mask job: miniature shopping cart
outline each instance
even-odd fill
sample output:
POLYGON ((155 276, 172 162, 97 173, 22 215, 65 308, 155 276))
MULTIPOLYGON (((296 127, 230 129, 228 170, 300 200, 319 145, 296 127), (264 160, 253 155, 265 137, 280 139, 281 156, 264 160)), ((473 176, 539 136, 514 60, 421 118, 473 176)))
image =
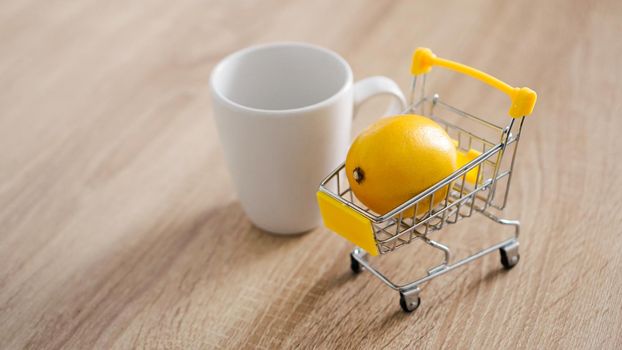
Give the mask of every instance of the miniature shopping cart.
POLYGON ((519 221, 500 218, 497 213, 503 210, 506 206, 516 151, 525 117, 531 114, 536 101, 536 93, 528 88, 514 88, 487 74, 462 64, 436 57, 429 49, 419 48, 414 52, 411 72, 414 76, 409 106, 403 114, 414 113, 427 116, 441 125, 453 139, 458 151, 458 170, 384 215, 376 214, 360 202, 352 192, 348 183, 344 163, 322 180, 317 196, 320 209, 325 225, 331 230, 356 244, 351 254, 351 268, 356 274, 364 268, 400 294, 400 305, 404 311, 410 312, 420 306, 420 286, 436 277, 498 250, 503 267, 510 269, 519 262, 519 221), (478 79, 508 95, 511 101, 509 125, 503 127, 457 108, 442 100, 438 94, 425 95, 426 76, 433 66, 443 67, 478 79), (460 260, 453 262, 450 247, 432 239, 431 234, 470 216, 479 214, 500 224, 513 228, 511 237, 460 260), (368 257, 385 254, 417 241, 441 251, 444 256, 443 262, 427 270, 427 274, 409 284, 397 285, 370 264, 368 257), (439 203, 438 196, 444 197, 439 203))

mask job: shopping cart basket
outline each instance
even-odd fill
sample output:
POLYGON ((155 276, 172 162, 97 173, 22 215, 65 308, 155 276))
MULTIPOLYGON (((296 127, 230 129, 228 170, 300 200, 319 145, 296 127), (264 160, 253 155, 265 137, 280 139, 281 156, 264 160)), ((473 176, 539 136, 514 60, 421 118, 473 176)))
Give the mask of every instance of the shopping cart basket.
POLYGON ((508 270, 519 262, 518 239, 520 225, 519 221, 503 219, 497 213, 505 209, 514 164, 514 160, 525 116, 531 115, 536 99, 536 93, 528 88, 515 88, 483 72, 459 63, 437 57, 427 48, 417 48, 414 53, 411 69, 413 80, 409 106, 403 114, 414 113, 427 116, 441 125, 453 139, 458 151, 458 169, 447 177, 385 214, 379 215, 362 204, 351 191, 345 172, 345 163, 338 167, 323 180, 317 193, 318 202, 325 226, 356 245, 351 254, 351 268, 356 274, 364 268, 400 294, 400 305, 404 311, 411 312, 420 305, 420 288, 425 282, 486 255, 499 250, 502 264, 508 270), (507 94, 511 100, 509 125, 503 127, 457 108, 442 100, 437 93, 426 95, 425 89, 426 77, 434 66, 442 67, 477 79, 507 94), (475 212, 495 222, 513 228, 511 237, 454 262, 449 246, 431 239, 431 233, 470 217, 475 212), (427 270, 426 275, 412 282, 401 285, 396 284, 370 264, 368 257, 385 254, 415 241, 419 241, 441 251, 444 256, 443 262, 427 270), (437 205, 433 206, 435 195, 445 197, 437 205))

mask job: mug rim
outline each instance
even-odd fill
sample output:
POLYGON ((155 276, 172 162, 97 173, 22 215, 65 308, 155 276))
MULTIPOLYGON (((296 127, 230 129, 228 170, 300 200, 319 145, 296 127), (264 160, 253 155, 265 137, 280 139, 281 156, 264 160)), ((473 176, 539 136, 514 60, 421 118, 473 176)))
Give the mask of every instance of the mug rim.
POLYGON ((248 112, 259 113, 268 115, 280 115, 296 113, 308 111, 323 107, 332 103, 340 97, 353 83, 353 74, 350 66, 344 58, 333 50, 313 44, 301 42, 273 42, 268 43, 253 45, 234 52, 221 59, 219 63, 213 68, 210 75, 209 84, 212 93, 227 104, 237 109, 248 112), (236 102, 224 95, 224 93, 215 87, 215 77, 223 68, 227 63, 236 58, 247 55, 253 52, 264 49, 277 47, 286 47, 307 48, 319 51, 330 56, 340 63, 346 69, 346 77, 341 87, 334 93, 325 99, 315 103, 300 107, 285 109, 266 109, 246 106, 236 102))

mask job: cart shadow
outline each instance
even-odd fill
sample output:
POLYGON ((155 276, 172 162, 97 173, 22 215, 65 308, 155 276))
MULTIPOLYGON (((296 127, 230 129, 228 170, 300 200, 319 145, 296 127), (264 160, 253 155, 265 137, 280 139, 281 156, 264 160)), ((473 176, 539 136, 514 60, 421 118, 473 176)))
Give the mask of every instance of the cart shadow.
MULTIPOLYGON (((345 270, 334 278, 332 278, 328 281, 326 285, 326 289, 331 290, 338 290, 344 286, 349 283, 353 283, 354 281, 358 280, 361 274, 354 274, 350 269, 345 270)), ((338 263, 337 265, 340 267, 344 264, 338 263)))
POLYGON ((454 302, 456 298, 463 299, 470 294, 474 292, 479 288, 484 288, 494 283, 498 283, 500 278, 510 273, 511 270, 500 268, 488 271, 482 278, 473 281, 463 288, 459 288, 444 295, 439 295, 433 296, 426 292, 426 288, 422 288, 421 296, 422 302, 420 307, 412 312, 408 313, 403 311, 396 302, 394 305, 394 311, 386 314, 380 327, 374 329, 380 334, 395 326, 395 322, 401 322, 407 320, 411 322, 415 317, 418 323, 426 324, 427 319, 435 309, 439 309, 448 303, 454 302))

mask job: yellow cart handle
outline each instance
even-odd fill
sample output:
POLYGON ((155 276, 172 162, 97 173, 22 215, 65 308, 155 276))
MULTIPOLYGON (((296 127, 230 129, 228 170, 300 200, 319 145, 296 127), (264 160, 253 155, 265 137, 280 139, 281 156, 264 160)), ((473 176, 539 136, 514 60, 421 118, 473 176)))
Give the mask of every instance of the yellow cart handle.
POLYGON ((413 60, 411 68, 411 73, 416 76, 422 74, 428 73, 434 65, 443 67, 468 75, 481 81, 503 92, 509 96, 511 100, 511 106, 509 110, 509 115, 514 118, 531 115, 537 99, 537 94, 532 90, 526 87, 519 88, 513 87, 502 81, 488 74, 476 69, 460 63, 437 57, 430 49, 421 47, 416 49, 413 55, 413 60))

